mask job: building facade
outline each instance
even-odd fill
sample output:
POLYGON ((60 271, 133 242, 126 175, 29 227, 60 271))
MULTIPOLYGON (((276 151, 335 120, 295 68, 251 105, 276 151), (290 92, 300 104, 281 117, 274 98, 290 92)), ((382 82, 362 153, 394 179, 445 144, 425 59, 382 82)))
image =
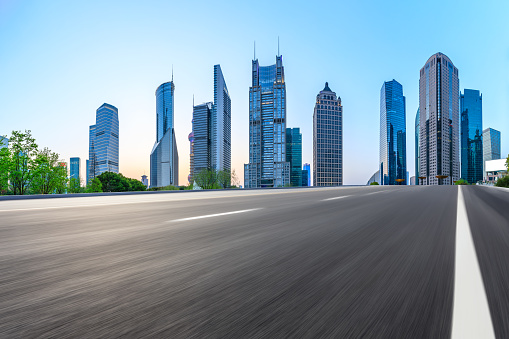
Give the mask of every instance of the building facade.
POLYGON ((419 146, 420 122, 420 118, 419 109, 417 109, 417 111, 415 121, 415 171, 416 185, 419 185, 419 169, 420 151, 419 146))
POLYGON ((286 128, 286 161, 290 163, 290 186, 296 187, 297 186, 302 186, 302 135, 300 132, 300 128, 286 128))
POLYGON ((492 128, 488 128, 483 131, 483 160, 484 164, 487 161, 501 159, 501 132, 492 128))
POLYGON ((222 71, 220 65, 214 65, 214 103, 212 109, 212 130, 211 128, 212 154, 211 165, 213 169, 217 171, 224 170, 231 171, 231 100, 222 71))
POLYGON ((286 91, 282 56, 276 56, 276 64, 269 66, 259 66, 258 60, 252 60, 252 85, 249 91, 250 102, 249 113, 249 163, 244 165, 244 184, 245 188, 264 187, 282 187, 290 184, 290 165, 286 160, 286 91))
POLYGON ((483 142, 482 137, 483 133, 482 122, 482 96, 478 90, 465 89, 463 94, 460 93, 460 132, 461 164, 461 178, 468 181, 471 185, 483 180, 483 142))
POLYGON ((171 185, 178 186, 178 154, 174 126, 174 93, 175 87, 173 81, 164 83, 159 86, 155 92, 156 98, 156 141, 150 155, 150 187, 162 187, 171 185))
POLYGON ((380 136, 379 163, 381 178, 380 185, 393 185, 400 184, 395 180, 402 179, 407 185, 406 176, 407 169, 406 154, 406 109, 405 98, 403 95, 403 89, 401 84, 394 79, 383 83, 380 93, 380 136))
MULTIPOLYGON (((192 184, 194 180, 194 133, 193 131, 188 135, 188 139, 190 143, 190 172, 188 176, 188 180, 190 184, 192 184)), ((194 125, 194 123, 192 120, 192 124, 194 125)))
POLYGON ((80 158, 78 157, 72 157, 74 158, 70 158, 70 179, 74 179, 81 180, 80 169, 80 158))
POLYGON ((343 154, 342 111, 341 99, 336 93, 331 90, 326 82, 325 87, 317 96, 314 110, 313 121, 313 186, 337 186, 343 184, 343 154))
POLYGON ((96 110, 96 124, 89 127, 89 163, 87 171, 88 173, 88 180, 91 180, 103 173, 108 171, 110 172, 119 173, 119 129, 118 108, 109 104, 105 103, 96 110))
POLYGON ((204 104, 193 106, 193 134, 194 138, 193 147, 193 180, 195 175, 204 169, 212 169, 214 147, 212 142, 213 132, 212 134, 213 126, 212 118, 213 112, 213 102, 204 103, 204 104))
POLYGON ((312 185, 311 180, 311 166, 309 163, 305 163, 303 166, 303 173, 305 172, 306 174, 305 184, 306 183, 305 185, 303 181, 303 186, 310 186, 312 185))
POLYGON ((423 185, 451 185, 460 178, 459 137, 459 85, 458 70, 447 56, 441 53, 437 53, 430 57, 420 71, 419 90, 420 129, 419 140, 419 150, 420 154, 419 165, 419 176, 426 178, 421 181, 423 185))

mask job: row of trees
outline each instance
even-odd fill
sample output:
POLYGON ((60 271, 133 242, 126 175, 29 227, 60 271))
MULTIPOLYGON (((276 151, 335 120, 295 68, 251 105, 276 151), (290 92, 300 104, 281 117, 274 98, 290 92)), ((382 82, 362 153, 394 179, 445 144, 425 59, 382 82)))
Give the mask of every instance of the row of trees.
POLYGON ((194 174, 194 177, 192 181, 194 180, 198 186, 204 189, 219 189, 239 187, 239 180, 234 170, 230 172, 229 170, 224 170, 216 171, 212 169, 203 169, 198 172, 194 174))

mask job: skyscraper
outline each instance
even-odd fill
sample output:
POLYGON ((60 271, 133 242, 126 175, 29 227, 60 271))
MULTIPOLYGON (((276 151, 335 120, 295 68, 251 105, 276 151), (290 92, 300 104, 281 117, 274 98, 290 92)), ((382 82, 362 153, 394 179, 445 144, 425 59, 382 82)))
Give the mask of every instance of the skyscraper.
POLYGON ((213 103, 211 102, 193 106, 193 133, 194 137, 193 154, 193 176, 195 175, 204 169, 212 169, 213 153, 212 132, 213 126, 212 119, 213 103))
POLYGON ((501 159, 501 132, 492 128, 488 128, 483 131, 483 159, 485 163, 487 161, 501 159))
MULTIPOLYGON (((190 143, 190 173, 188 176, 188 180, 190 184, 192 184, 194 180, 194 133, 193 131, 188 135, 188 139, 190 143)), ((193 126, 194 125, 194 121, 192 121, 193 126)), ((194 126, 193 129, 194 131, 194 126)))
POLYGON ((229 171, 231 168, 231 100, 222 72, 220 65, 214 65, 214 102, 212 110, 212 126, 211 130, 212 134, 211 138, 212 144, 212 155, 211 164, 213 169, 217 171, 221 170, 225 170, 229 171))
POLYGON ((81 180, 80 169, 80 158, 78 157, 72 157, 74 158, 70 158, 70 179, 74 179, 81 180))
POLYGON ((441 53, 436 53, 430 57, 420 71, 419 92, 420 127, 419 144, 420 153, 419 166, 419 175, 426 178, 421 182, 425 185, 450 185, 460 178, 459 143, 459 87, 458 70, 447 56, 441 53))
POLYGON ((277 55, 275 65, 260 67, 257 59, 252 61, 252 85, 249 91, 250 100, 249 115, 249 163, 244 166, 244 179, 246 188, 261 187, 281 187, 290 184, 290 165, 286 160, 286 90, 284 78, 284 69, 281 55, 277 55))
POLYGON ((86 161, 86 180, 85 185, 88 185, 91 179, 90 178, 90 162, 88 158, 86 161))
POLYGON ((173 81, 164 83, 159 86, 155 92, 156 98, 156 141, 151 152, 150 159, 150 187, 162 187, 171 185, 178 186, 178 154, 174 126, 174 91, 175 87, 173 81))
POLYGON ((325 87, 317 96, 314 110, 313 121, 313 186, 335 186, 343 184, 343 155, 342 132, 342 113, 341 98, 329 88, 327 81, 325 87))
POLYGON ((307 186, 311 186, 311 167, 309 163, 305 163, 303 166, 303 173, 305 170, 306 174, 306 184, 304 185, 303 183, 303 186, 307 186))
POLYGON ((89 133, 89 155, 88 178, 91 180, 102 173, 107 171, 117 173, 119 172, 119 128, 118 109, 110 104, 105 103, 96 110, 96 124, 90 126, 89 133))
POLYGON ((407 185, 406 178, 406 113, 405 98, 403 95, 402 85, 393 79, 393 80, 385 82, 382 86, 380 93, 380 165, 381 185, 394 185, 398 184, 397 179, 402 179, 407 185))
POLYGON ((420 118, 419 109, 417 109, 417 111, 415 121, 415 177, 416 185, 420 184, 418 177, 419 179, 419 165, 420 153, 419 144, 420 124, 420 118))
POLYGON ((290 163, 290 186, 302 186, 302 135, 300 132, 300 128, 286 128, 286 161, 290 163))
POLYGON ((465 89, 463 94, 460 93, 460 134, 461 156, 461 178, 472 184, 482 180, 483 176, 483 166, 482 113, 482 96, 478 90, 465 89))

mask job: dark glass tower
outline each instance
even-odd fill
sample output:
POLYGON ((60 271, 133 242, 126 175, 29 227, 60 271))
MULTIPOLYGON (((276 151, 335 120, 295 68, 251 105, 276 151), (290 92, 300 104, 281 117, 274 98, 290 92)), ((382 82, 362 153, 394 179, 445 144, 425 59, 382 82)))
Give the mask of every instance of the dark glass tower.
POLYGON ((286 90, 284 78, 284 70, 282 62, 282 56, 277 56, 275 65, 260 67, 257 59, 252 61, 252 85, 249 91, 250 100, 249 115, 249 163, 244 166, 244 179, 246 188, 263 187, 282 187, 290 184, 290 165, 286 160, 286 90))
POLYGON ((74 179, 81 180, 80 171, 80 158, 78 157, 72 157, 74 158, 70 158, 70 179, 74 179))
POLYGON ((342 113, 341 98, 331 91, 326 81, 325 87, 317 96, 314 110, 313 121, 313 186, 337 186, 343 184, 343 155, 342 132, 342 113))
POLYGON ((420 123, 420 118, 419 109, 417 109, 416 117, 415 122, 415 178, 416 186, 420 184, 418 177, 419 179, 419 156, 420 158, 419 143, 420 123))
POLYGON ((193 175, 195 175, 203 169, 212 169, 213 155, 212 131, 213 127, 212 122, 213 103, 209 102, 203 104, 194 106, 193 111, 193 134, 194 138, 193 149, 193 165, 194 167, 192 171, 193 175))
POLYGON ((406 183, 406 124, 406 119, 405 98, 403 95, 402 85, 394 79, 383 83, 380 94, 380 172, 382 185, 394 185, 398 184, 397 179, 401 179, 406 183))
POLYGON ((300 128, 286 128, 286 159, 290 164, 290 186, 302 186, 302 135, 300 132, 300 128))
POLYGON ((483 141, 482 137, 483 133, 482 124, 482 96, 478 90, 465 89, 463 94, 460 95, 460 133, 461 155, 461 178, 472 184, 482 180, 483 176, 483 141))

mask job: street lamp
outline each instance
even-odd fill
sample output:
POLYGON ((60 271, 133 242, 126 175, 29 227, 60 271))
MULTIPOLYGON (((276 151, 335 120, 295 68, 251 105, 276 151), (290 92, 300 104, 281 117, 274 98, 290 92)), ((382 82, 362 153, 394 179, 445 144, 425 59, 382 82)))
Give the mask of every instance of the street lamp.
POLYGON ((395 179, 396 183, 397 181, 400 186, 402 182, 406 180, 404 179, 395 179))
POLYGON ((443 179, 447 178, 449 176, 445 175, 438 175, 435 177, 439 179, 439 185, 442 185, 443 183, 443 179))
POLYGON ((421 176, 417 178, 421 180, 421 185, 423 185, 424 178, 425 179, 427 178, 425 176, 421 176))

